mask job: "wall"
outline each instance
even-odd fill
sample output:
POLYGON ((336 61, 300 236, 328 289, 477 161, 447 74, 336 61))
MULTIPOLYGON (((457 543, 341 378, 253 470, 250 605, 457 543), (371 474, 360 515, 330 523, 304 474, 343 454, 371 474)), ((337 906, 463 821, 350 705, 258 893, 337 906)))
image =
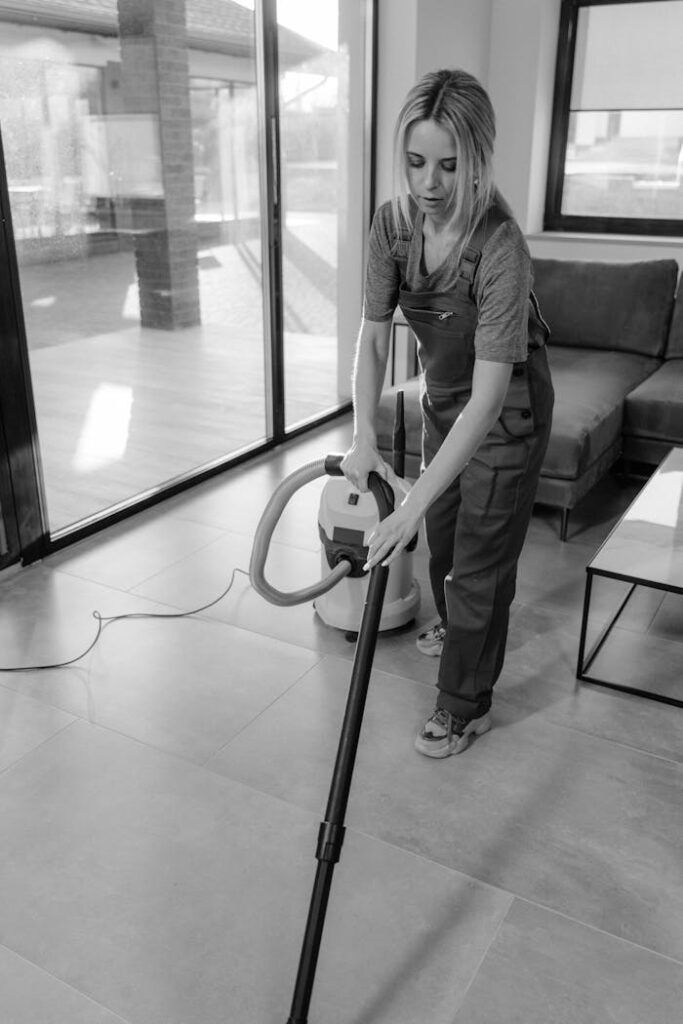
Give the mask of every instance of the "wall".
POLYGON ((443 67, 462 67, 486 82, 488 78, 492 0, 378 0, 378 60, 376 199, 377 204, 390 197, 392 192, 392 139, 395 120, 407 92, 423 73, 443 67))
POLYGON ((510 203, 523 229, 528 232, 540 231, 542 227, 554 81, 555 61, 559 24, 560 0, 494 0, 490 46, 491 70, 488 86, 497 117, 496 174, 499 187, 510 203))
POLYGON ((378 130, 377 202, 391 195, 391 135, 395 117, 406 91, 423 72, 441 66, 460 66, 476 75, 488 89, 497 115, 496 174, 499 187, 510 203, 527 237, 533 255, 544 257, 607 260, 629 260, 675 258, 683 270, 683 239, 648 238, 543 232, 542 228, 560 5, 560 0, 379 0, 378 130))

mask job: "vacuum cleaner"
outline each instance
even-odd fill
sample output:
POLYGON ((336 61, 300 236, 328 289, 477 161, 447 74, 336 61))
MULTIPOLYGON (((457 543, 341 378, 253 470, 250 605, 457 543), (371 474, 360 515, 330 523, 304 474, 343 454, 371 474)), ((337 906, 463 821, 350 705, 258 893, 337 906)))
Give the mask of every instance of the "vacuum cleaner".
POLYGON ((345 830, 344 822, 377 637, 381 627, 391 628, 406 616, 413 617, 419 596, 411 582, 406 594, 400 593, 410 567, 399 568, 388 615, 383 618, 383 606, 391 571, 402 559, 396 559, 390 567, 375 565, 368 574, 363 568, 368 554, 367 539, 377 521, 385 518, 394 510, 394 494, 390 484, 374 471, 368 475, 369 494, 359 495, 343 477, 340 455, 330 455, 298 469, 281 483, 268 502, 256 531, 249 570, 252 586, 265 599, 277 605, 288 606, 313 600, 320 617, 343 628, 357 628, 357 640, 347 700, 324 820, 320 824, 315 856, 318 862, 303 940, 291 1009, 287 1024, 307 1024, 309 1009, 334 868, 340 859, 345 830), (284 508, 296 490, 322 475, 328 475, 336 486, 322 498, 320 528, 324 554, 324 577, 312 585, 293 592, 283 592, 272 586, 265 577, 265 567, 271 537, 284 508), (345 583, 362 583, 364 602, 358 628, 358 589, 345 593, 340 601, 321 601, 335 588, 345 583), (372 517, 361 496, 375 503, 376 511, 372 517), (356 619, 350 618, 355 604, 356 619))
MULTIPOLYGON (((316 613, 325 624, 346 631, 347 639, 356 640, 360 614, 368 584, 368 576, 358 564, 359 555, 367 548, 368 540, 377 522, 377 504, 371 492, 360 493, 344 478, 330 478, 321 495, 319 515, 322 573, 347 558, 352 567, 347 577, 319 596, 313 602, 316 613)), ((420 587, 413 575, 412 553, 417 543, 417 536, 391 565, 378 630, 382 632, 401 628, 414 619, 420 606, 420 587)), ((398 477, 404 477, 405 437, 403 391, 398 391, 392 447, 393 469, 398 477)))

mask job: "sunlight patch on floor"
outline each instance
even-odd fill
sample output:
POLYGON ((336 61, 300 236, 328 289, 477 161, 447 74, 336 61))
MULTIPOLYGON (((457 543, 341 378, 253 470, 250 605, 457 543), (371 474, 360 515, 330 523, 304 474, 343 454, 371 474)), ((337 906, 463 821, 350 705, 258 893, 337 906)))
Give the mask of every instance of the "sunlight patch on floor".
POLYGON ((126 450, 128 439, 133 400, 133 390, 129 387, 104 383, 99 385, 93 394, 80 436, 73 462, 73 467, 76 472, 85 473, 102 467, 122 457, 126 450))

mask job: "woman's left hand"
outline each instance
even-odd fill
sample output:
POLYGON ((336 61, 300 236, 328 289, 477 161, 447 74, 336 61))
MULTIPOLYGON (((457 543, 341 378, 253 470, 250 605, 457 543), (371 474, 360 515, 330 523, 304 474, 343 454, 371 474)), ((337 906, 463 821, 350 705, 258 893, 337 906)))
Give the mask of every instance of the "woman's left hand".
POLYGON ((369 570, 379 563, 385 566, 390 565, 401 553, 418 531, 423 515, 412 511, 408 504, 404 503, 386 518, 379 523, 369 538, 368 556, 364 569, 369 570))

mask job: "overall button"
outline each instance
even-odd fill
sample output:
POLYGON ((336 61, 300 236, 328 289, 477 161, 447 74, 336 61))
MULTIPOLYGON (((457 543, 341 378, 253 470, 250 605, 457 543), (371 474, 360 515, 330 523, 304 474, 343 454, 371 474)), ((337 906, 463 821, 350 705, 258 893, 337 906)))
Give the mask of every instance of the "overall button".
POLYGON ((531 410, 529 409, 525 409, 521 410, 521 417, 524 419, 530 419, 532 415, 531 410))

